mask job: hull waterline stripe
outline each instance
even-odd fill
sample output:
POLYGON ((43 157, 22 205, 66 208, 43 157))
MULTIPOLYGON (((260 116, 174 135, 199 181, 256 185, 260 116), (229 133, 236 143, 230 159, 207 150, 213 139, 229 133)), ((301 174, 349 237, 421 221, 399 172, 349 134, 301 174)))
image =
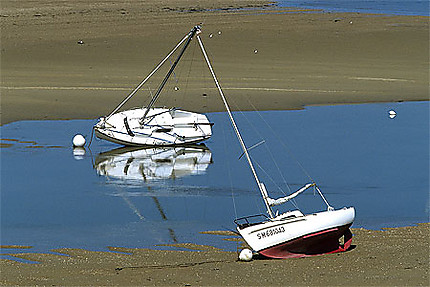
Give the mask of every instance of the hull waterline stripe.
POLYGON ((334 231, 336 231, 339 229, 337 228, 334 228, 326 230, 311 234, 303 236, 304 239, 311 237, 317 236, 322 234, 327 233, 334 231))

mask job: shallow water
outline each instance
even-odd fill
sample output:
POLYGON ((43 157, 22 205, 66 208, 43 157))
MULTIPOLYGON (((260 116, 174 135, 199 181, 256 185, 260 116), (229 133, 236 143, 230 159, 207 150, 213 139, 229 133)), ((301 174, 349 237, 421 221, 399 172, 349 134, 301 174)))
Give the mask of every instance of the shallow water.
MULTIPOLYGON (((244 158, 237 160, 242 153, 224 112, 207 115, 214 124, 213 137, 205 143, 207 147, 191 148, 137 150, 119 149, 118 145, 94 139, 90 149, 72 151, 71 140, 76 133, 83 133, 89 141, 93 120, 53 121, 23 121, 1 126, 2 147, 1 152, 1 245, 33 245, 29 252, 45 252, 54 248, 64 247, 106 250, 106 246, 143 247, 180 242, 209 244, 230 250, 236 250, 236 243, 222 240, 222 236, 200 234, 201 231, 235 229, 233 218, 265 212, 264 207, 244 158)), ((259 175, 273 197, 283 196, 280 189, 290 193, 310 181, 309 175, 317 182, 331 205, 335 207, 355 206, 357 214, 353 227, 375 229, 408 225, 429 221, 429 102, 401 103, 311 107, 298 111, 279 111, 234 113, 248 146, 266 141, 251 151, 259 175), (395 110, 397 114, 392 120, 388 115, 388 110, 395 110), (275 157, 277 165, 271 163, 275 157)), ((307 191, 294 202, 304 213, 327 209, 317 194, 307 191)), ((3 249, 3 253, 13 252, 18 250, 3 249)), ((290 203, 285 208, 294 208, 290 203)))
POLYGON ((309 9, 323 9, 324 11, 341 12, 349 12, 372 13, 383 14, 406 15, 414 15, 429 16, 429 2, 426 0, 280 0, 278 1, 281 6, 292 7, 297 7, 309 9))

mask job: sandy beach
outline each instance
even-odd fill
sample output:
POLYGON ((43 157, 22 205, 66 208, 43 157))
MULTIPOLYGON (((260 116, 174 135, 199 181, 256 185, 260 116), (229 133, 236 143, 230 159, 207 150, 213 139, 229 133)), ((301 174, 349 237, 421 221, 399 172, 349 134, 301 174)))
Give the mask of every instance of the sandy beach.
POLYGON ((114 252, 97 252, 79 249, 68 249, 54 250, 57 254, 39 254, 29 253, 25 250, 16 257, 38 262, 41 264, 28 264, 5 260, 0 261, 2 273, 0 284, 7 286, 33 286, 37 285, 48 286, 58 285, 63 286, 111 286, 115 285, 128 286, 346 286, 428 286, 429 282, 429 224, 421 224, 414 227, 397 228, 380 231, 372 231, 361 229, 353 229, 354 236, 352 249, 344 253, 298 259, 278 260, 256 259, 250 262, 238 262, 236 252, 225 252, 209 246, 199 246, 191 244, 180 244, 176 246, 194 251, 160 251, 145 249, 109 248, 114 252))
MULTIPOLYGON (((189 1, 185 0, 137 1, 62 1, 58 0, 14 1, 3 0, 1 4, 1 125, 23 120, 66 119, 94 119, 107 114, 131 91, 194 25, 204 23, 202 36, 222 86, 234 110, 277 110, 300 109, 305 106, 318 105, 429 100, 429 17, 374 15, 355 13, 328 13, 292 8, 280 8, 267 1, 241 0, 189 1)), ((55 250, 58 254, 32 254, 30 246, 12 246, 20 251, 13 256, 41 263, 30 264, 4 259, 0 259, 0 286, 52 285, 71 286, 141 285, 150 286, 277 286, 300 285, 313 286, 340 285, 363 286, 429 286, 429 223, 416 226, 387 229, 380 231, 354 229, 353 248, 345 253, 301 259, 281 260, 256 260, 246 263, 237 261, 237 254, 203 246, 184 244, 179 247, 190 251, 110 248, 112 252, 97 252, 80 249, 55 250)), ((177 94, 160 98, 159 105, 174 106, 199 112, 223 111, 222 103, 205 66, 199 61, 186 60, 187 65, 177 76, 187 76, 191 63, 194 69, 177 94)), ((143 105, 148 97, 143 95, 130 102, 129 106, 143 105)), ((166 94, 175 94, 174 85, 169 85, 166 94)), ((157 75, 151 89, 156 88, 155 82, 162 78, 157 75)))
MULTIPOLYGON (((294 8, 282 9, 263 1, 233 1, 229 0, 188 2, 184 0, 146 1, 122 1, 118 3, 107 1, 75 1, 69 5, 57 0, 41 1, 2 1, 1 30, 1 123, 32 119, 94 119, 107 114, 132 90, 194 25, 204 22, 202 36, 222 85, 235 110, 299 109, 306 105, 429 100, 428 72, 429 30, 428 17, 372 15, 353 13, 320 13, 316 11, 301 11, 294 8)), ((201 112, 224 111, 206 67, 198 63, 187 83, 186 96, 160 98, 159 105, 174 106, 201 112), (202 101, 202 93, 209 95, 202 101), (202 88, 212 89, 208 94, 202 88)), ((145 104, 144 98, 137 97, 132 106, 145 104)))

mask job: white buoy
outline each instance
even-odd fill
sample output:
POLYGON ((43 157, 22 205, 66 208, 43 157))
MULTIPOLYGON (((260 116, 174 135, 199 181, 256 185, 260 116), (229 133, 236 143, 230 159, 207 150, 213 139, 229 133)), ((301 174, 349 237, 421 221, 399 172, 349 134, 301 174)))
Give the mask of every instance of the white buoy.
POLYGON ((220 31, 218 31, 218 35, 221 35, 223 33, 220 31))
POLYGON ((392 119, 396 117, 396 112, 394 110, 390 110, 389 113, 389 118, 392 119))
POLYGON ((78 134, 74 136, 72 142, 73 142, 73 146, 76 147, 82 147, 84 146, 86 141, 84 137, 84 136, 80 135, 82 134, 78 134))
POLYGON ((246 248, 242 250, 239 255, 239 260, 244 261, 251 261, 253 256, 253 254, 251 250, 246 248))

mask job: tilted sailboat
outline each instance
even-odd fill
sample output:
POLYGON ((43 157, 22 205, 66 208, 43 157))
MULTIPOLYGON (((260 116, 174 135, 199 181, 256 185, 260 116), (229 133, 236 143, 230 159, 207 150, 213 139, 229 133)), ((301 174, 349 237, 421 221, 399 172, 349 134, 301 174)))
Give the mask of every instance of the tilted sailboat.
POLYGON ((116 143, 128 146, 170 146, 197 143, 205 140, 211 137, 212 133, 211 127, 212 125, 204 114, 195 113, 174 108, 162 108, 154 106, 168 80, 174 72, 174 70, 194 36, 200 31, 196 25, 171 51, 138 86, 107 116, 99 118, 98 122, 94 126, 94 130, 97 137, 103 139, 116 143), (127 110, 118 112, 156 72, 182 45, 179 54, 167 73, 150 102, 146 107, 127 110))
POLYGON ((276 199, 270 198, 264 184, 259 179, 248 151, 237 126, 226 99, 209 60, 199 35, 197 35, 198 42, 226 109, 232 125, 248 163, 261 195, 267 209, 267 215, 253 216, 245 217, 236 219, 237 231, 252 249, 262 255, 273 258, 279 258, 300 257, 345 251, 350 247, 352 239, 352 235, 349 229, 352 224, 355 217, 355 209, 351 207, 336 210, 330 206, 318 187, 314 182, 307 184, 299 190, 288 196, 276 199), (304 215, 301 211, 296 210, 274 215, 272 208, 277 205, 285 203, 292 199, 311 187, 315 188, 326 204, 327 206, 327 211, 304 215), (263 220, 255 220, 262 216, 263 220), (339 242, 343 237, 343 244, 339 242))

